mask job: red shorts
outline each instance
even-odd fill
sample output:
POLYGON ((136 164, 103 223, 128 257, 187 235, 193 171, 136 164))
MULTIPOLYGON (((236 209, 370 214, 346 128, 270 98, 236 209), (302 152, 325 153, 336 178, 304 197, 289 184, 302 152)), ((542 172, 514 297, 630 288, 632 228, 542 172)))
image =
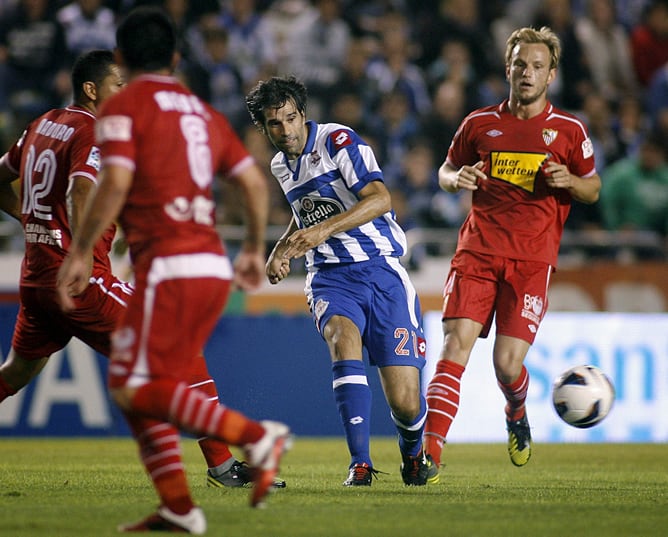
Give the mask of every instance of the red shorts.
POLYGON ((12 346, 17 354, 26 360, 35 360, 49 356, 65 347, 72 337, 76 337, 103 355, 110 356, 110 337, 112 332, 125 310, 126 304, 132 293, 132 287, 111 274, 92 278, 90 284, 83 293, 74 299, 76 307, 72 312, 65 313, 61 310, 55 289, 21 286, 20 291, 20 306, 13 337, 12 346))
POLYGON ((553 269, 549 264, 517 260, 467 251, 459 251, 454 256, 444 290, 443 319, 467 318, 483 324, 483 328, 480 337, 487 337, 493 320, 496 315, 496 334, 519 338, 532 344, 547 309, 547 296, 550 277, 553 269))
POLYGON ((109 370, 109 387, 116 388, 124 386, 137 387, 151 380, 167 377, 182 380, 188 379, 195 360, 200 356, 226 305, 233 273, 231 263, 226 256, 202 253, 178 255, 153 259, 148 271, 141 271, 136 274, 135 291, 125 314, 112 337, 112 352, 109 370))

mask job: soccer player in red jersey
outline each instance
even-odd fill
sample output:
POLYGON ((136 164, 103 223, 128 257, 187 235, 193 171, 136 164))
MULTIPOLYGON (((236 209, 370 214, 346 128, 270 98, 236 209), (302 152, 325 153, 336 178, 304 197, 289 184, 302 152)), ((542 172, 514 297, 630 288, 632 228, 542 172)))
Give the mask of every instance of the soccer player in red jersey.
POLYGON ((111 51, 98 50, 87 53, 78 59, 72 70, 72 82, 75 93, 74 103, 62 109, 53 109, 31 122, 21 137, 0 159, 0 183, 6 187, 20 176, 21 201, 9 190, 4 190, 2 209, 22 222, 25 238, 25 252, 21 270, 20 291, 20 308, 8 358, 0 367, 0 401, 17 392, 41 371, 53 353, 63 348, 72 337, 77 337, 99 352, 109 355, 109 335, 131 290, 127 284, 113 276, 108 255, 116 229, 114 224, 107 227, 88 260, 92 265, 91 283, 77 299, 77 313, 65 314, 60 310, 55 289, 57 274, 81 217, 86 200, 95 185, 99 164, 99 150, 94 141, 95 113, 103 101, 120 90, 124 83, 111 51))
POLYGON ((68 311, 76 307, 72 299, 84 289, 89 278, 88 255, 107 226, 118 218, 126 237, 135 274, 135 291, 113 334, 109 379, 110 393, 125 415, 139 448, 140 457, 161 501, 157 512, 138 522, 119 527, 119 531, 176 531, 202 534, 207 530, 204 512, 193 503, 180 453, 180 431, 216 438, 231 445, 242 446, 253 470, 252 506, 261 505, 274 480, 282 454, 290 442, 289 428, 280 422, 256 422, 189 387, 189 380, 198 366, 200 352, 223 311, 233 279, 241 289, 255 289, 260 285, 264 271, 265 228, 268 210, 268 184, 226 119, 180 84, 172 74, 178 58, 174 25, 159 8, 141 7, 130 12, 117 28, 117 61, 127 69, 129 82, 125 90, 104 103, 95 130, 101 153, 101 178, 59 273, 58 291, 62 306, 68 311), (248 234, 233 267, 215 228, 212 183, 217 173, 236 184, 242 194, 248 234))
POLYGON ((547 309, 547 292, 551 274, 555 269, 562 232, 573 200, 589 204, 597 202, 601 185, 595 166, 592 145, 586 128, 577 117, 553 107, 547 99, 548 86, 555 80, 561 49, 559 38, 546 26, 539 30, 524 28, 514 31, 508 40, 505 54, 506 76, 510 86, 508 99, 499 104, 474 111, 463 120, 453 139, 445 161, 439 169, 439 185, 446 191, 454 193, 464 189, 472 192, 472 208, 460 230, 458 244, 444 288, 443 322, 444 342, 427 394, 429 410, 425 432, 425 446, 435 463, 440 463, 442 449, 450 426, 458 410, 461 378, 477 338, 487 337, 492 321, 496 316, 496 336, 493 354, 493 363, 498 384, 506 400, 505 408, 509 454, 513 465, 522 466, 528 462, 531 452, 531 435, 525 407, 529 378, 524 360, 547 309))
MULTIPOLYGON (((105 356, 110 354, 110 336, 118 320, 122 316, 132 292, 131 286, 113 275, 108 255, 115 233, 115 225, 110 225, 94 248, 92 275, 88 287, 76 298, 77 308, 67 314, 60 309, 55 292, 56 276, 84 210, 84 205, 96 183, 100 163, 99 150, 93 137, 97 111, 104 101, 125 85, 111 51, 95 50, 84 54, 78 59, 72 70, 72 86, 77 89, 73 104, 63 109, 55 109, 38 118, 28 126, 24 134, 0 160, 0 208, 22 221, 25 232, 25 252, 20 285, 20 307, 11 348, 6 361, 0 365, 0 402, 22 389, 41 371, 53 353, 63 348, 73 336, 80 339, 105 356), (11 189, 11 184, 18 176, 22 177, 22 204, 11 189)), ((201 438, 199 443, 207 464, 207 485, 239 487, 252 481, 248 465, 235 459, 227 445, 215 439, 201 438)), ((219 398, 203 357, 189 382, 215 400, 219 398)), ((286 483, 278 478, 274 486, 283 487, 286 483)))

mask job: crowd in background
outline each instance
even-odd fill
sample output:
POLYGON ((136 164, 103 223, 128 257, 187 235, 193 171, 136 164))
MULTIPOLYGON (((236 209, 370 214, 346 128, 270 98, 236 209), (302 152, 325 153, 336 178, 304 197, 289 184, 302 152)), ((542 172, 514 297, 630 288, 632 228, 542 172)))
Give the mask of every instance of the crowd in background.
MULTIPOLYGON (((79 53, 95 48, 114 48, 116 22, 136 4, 160 4, 173 18, 180 34, 182 58, 176 74, 198 95, 226 114, 260 163, 267 165, 274 151, 251 123, 243 99, 257 81, 272 75, 296 74, 309 88, 309 117, 318 121, 343 123, 355 129, 376 150, 400 222, 404 228, 458 228, 468 211, 468 196, 448 194, 438 189, 437 172, 460 121, 474 108, 498 103, 507 97, 504 62, 505 40, 519 26, 549 26, 561 37, 563 53, 557 80, 550 87, 549 99, 557 106, 579 115, 589 127, 603 188, 600 202, 591 206, 575 204, 566 227, 571 229, 648 230, 668 238, 668 0, 189 0, 75 0, 0 0, 0 139, 4 150, 29 120, 48 109, 70 103, 69 69, 79 53)), ((270 224, 286 225, 291 215, 277 186, 271 181, 275 196, 270 224)), ((218 222, 233 224, 240 218, 233 204, 222 203, 218 222)))

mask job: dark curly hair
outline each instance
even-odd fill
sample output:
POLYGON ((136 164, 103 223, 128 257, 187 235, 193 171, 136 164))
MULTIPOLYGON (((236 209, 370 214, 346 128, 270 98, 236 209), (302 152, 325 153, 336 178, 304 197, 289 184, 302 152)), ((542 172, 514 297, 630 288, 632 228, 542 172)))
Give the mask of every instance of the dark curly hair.
POLYGON ((264 128, 265 117, 264 110, 273 108, 276 109, 283 107, 288 101, 294 102, 296 108, 300 113, 305 114, 307 102, 307 90, 304 84, 299 81, 295 76, 285 77, 273 77, 265 81, 261 81, 250 91, 246 97, 246 105, 254 124, 260 129, 264 128))

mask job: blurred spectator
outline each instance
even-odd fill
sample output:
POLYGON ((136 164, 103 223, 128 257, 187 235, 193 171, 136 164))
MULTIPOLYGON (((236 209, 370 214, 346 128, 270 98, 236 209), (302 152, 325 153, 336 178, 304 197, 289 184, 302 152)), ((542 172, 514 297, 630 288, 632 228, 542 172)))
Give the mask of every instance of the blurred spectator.
POLYGON ((411 110, 409 100, 405 93, 397 89, 382 95, 377 117, 372 124, 372 129, 376 134, 380 148, 380 160, 383 164, 383 171, 384 179, 389 188, 395 188, 401 172, 403 160, 408 151, 409 142, 419 134, 419 123, 417 117, 411 110))
POLYGON ((311 0, 315 10, 309 11, 311 19, 304 24, 303 32, 297 34, 292 38, 293 53, 291 59, 291 73, 295 74, 308 88, 312 98, 321 95, 323 90, 335 82, 340 78, 347 55, 351 36, 350 30, 347 23, 341 17, 341 6, 339 0, 311 0))
POLYGON ((275 0, 263 15, 262 19, 265 26, 266 35, 271 39, 276 56, 276 72, 280 75, 291 74, 293 59, 297 52, 295 43, 299 41, 299 37, 308 31, 308 26, 315 17, 315 8, 306 0, 275 0))
POLYGON ((67 46, 70 53, 73 57, 77 57, 83 53, 96 49, 112 49, 116 46, 115 31, 115 15, 112 10, 104 6, 102 0, 76 0, 59 9, 55 17, 64 27, 67 46))
POLYGON ((625 95, 617 105, 616 113, 613 118, 613 131, 617 140, 621 156, 631 156, 637 153, 640 143, 648 130, 649 122, 643 111, 641 100, 637 97, 633 95, 625 95))
POLYGON ((633 67, 629 37, 625 29, 616 20, 614 0, 587 0, 587 16, 580 18, 576 21, 575 31, 585 54, 595 88, 608 101, 615 102, 619 100, 622 95, 635 91, 636 87, 635 73, 633 67))
POLYGON ((420 133, 430 141, 433 152, 439 162, 444 161, 450 144, 459 125, 469 111, 473 109, 471 105, 467 100, 467 92, 463 84, 454 80, 446 79, 437 86, 433 95, 431 110, 425 115, 421 117, 420 133))
POLYGON ((644 139, 636 156, 625 158, 610 166, 601 175, 604 186, 601 191, 601 209, 606 227, 611 230, 650 230, 659 233, 664 237, 668 236, 668 162, 667 158, 668 142, 660 133, 654 131, 644 139))
POLYGON ((588 127, 591 141, 594 149, 596 168, 600 175, 607 165, 625 156, 620 147, 617 139, 613 130, 613 117, 612 110, 609 103, 601 94, 594 92, 586 96, 583 103, 582 114, 584 121, 588 127))
POLYGON ((654 73, 668 61, 668 0, 651 0, 646 8, 641 23, 634 27, 631 36, 632 58, 637 78, 643 88, 647 87, 654 73))
POLYGON ((464 41, 457 39, 452 39, 446 38, 442 43, 439 56, 431 63, 426 67, 427 81, 430 89, 433 90, 441 81, 448 80, 457 83, 469 89, 473 92, 477 91, 478 80, 475 67, 473 63, 470 50, 464 41))
POLYGON ((18 2, 18 0, 0 0, 0 18, 4 17, 5 16, 14 9, 16 5, 18 2))
POLYGON ((661 68, 657 69, 649 83, 646 93, 646 110, 650 118, 656 123, 663 114, 668 112, 668 61, 661 68))
POLYGON ((256 0, 229 0, 223 3, 223 9, 218 21, 226 30, 228 34, 228 51, 242 77, 245 89, 250 89, 258 79, 276 74, 277 50, 273 35, 262 14, 258 9, 256 0))
POLYGON ((374 84, 381 95, 396 91, 402 92, 407 99, 410 114, 423 114, 427 112, 431 105, 426 83, 422 69, 414 61, 416 50, 410 39, 410 22, 400 11, 390 11, 383 16, 381 22, 380 45, 379 55, 371 59, 367 67, 367 75, 374 84))
POLYGON ((347 126, 358 132, 366 127, 367 123, 366 111, 362 99, 358 93, 353 90, 351 91, 343 91, 335 95, 328 112, 326 116, 330 118, 332 123, 339 123, 347 126))
POLYGON ((69 96, 71 89, 70 84, 69 67, 72 59, 68 52, 63 27, 56 19, 49 0, 20 0, 14 9, 0 20, 0 113, 11 111, 15 125, 22 126, 49 109, 60 106, 69 96))
POLYGON ((424 14, 418 22, 416 37, 422 48, 421 65, 425 68, 434 62, 441 53, 442 44, 446 40, 455 40, 465 43, 470 52, 477 79, 482 81, 493 72, 498 63, 496 58, 503 55, 495 55, 494 43, 489 31, 481 22, 478 0, 440 0, 437 12, 430 15, 424 14))
POLYGON ((450 228, 457 229, 463 222, 470 208, 470 192, 462 191, 460 195, 447 194, 438 187, 438 160, 433 151, 430 141, 426 138, 418 137, 408 142, 408 150, 402 162, 401 173, 396 189, 402 191, 405 197, 410 215, 408 219, 414 226, 423 227, 450 228))
POLYGON ((343 0, 345 7, 343 12, 343 16, 350 28, 354 38, 367 37, 373 36, 378 37, 380 33, 380 27, 383 16, 390 10, 399 10, 405 13, 405 1, 379 0, 368 0, 364 1, 348 0, 343 0))
POLYGON ((229 55, 228 36, 224 28, 220 27, 212 27, 203 31, 204 55, 200 63, 192 61, 185 64, 183 70, 189 85, 195 94, 212 105, 217 110, 225 115, 237 132, 241 132, 244 127, 250 122, 245 105, 243 83, 241 76, 229 55))
POLYGON ((394 189, 402 192, 406 201, 406 212, 403 223, 409 227, 430 227, 443 224, 439 218, 434 216, 431 209, 433 196, 439 191, 436 162, 429 140, 421 138, 412 140, 408 147, 408 151, 403 159, 399 177, 394 189))
POLYGON ((562 49, 562 60, 557 71, 557 78, 550 86, 550 100, 557 106, 572 111, 581 110, 584 97, 594 89, 585 53, 575 33, 575 22, 571 9, 570 0, 543 0, 533 24, 536 29, 547 25, 560 37, 562 49))
POLYGON ((362 38, 355 38, 350 41, 344 63, 338 79, 323 95, 323 99, 330 102, 334 101, 337 95, 350 92, 358 95, 367 114, 373 113, 373 109, 379 101, 380 95, 375 83, 368 76, 367 69, 370 59, 376 55, 379 48, 378 42, 372 36, 362 38))
POLYGON ((634 27, 640 23, 642 19, 643 13, 647 5, 652 0, 615 0, 617 22, 623 26, 627 33, 630 33, 634 27))

